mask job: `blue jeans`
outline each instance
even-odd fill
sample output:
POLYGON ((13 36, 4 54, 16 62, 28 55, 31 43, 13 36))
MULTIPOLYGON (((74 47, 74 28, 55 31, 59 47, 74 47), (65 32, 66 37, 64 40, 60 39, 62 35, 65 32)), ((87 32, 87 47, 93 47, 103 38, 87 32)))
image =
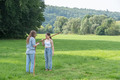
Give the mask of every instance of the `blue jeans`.
POLYGON ((30 72, 33 73, 34 63, 34 58, 35 54, 26 54, 26 72, 29 72, 29 65, 31 61, 31 63, 30 72))
POLYGON ((44 52, 45 60, 45 69, 47 69, 51 70, 52 68, 52 49, 50 48, 45 48, 45 54, 44 52), (48 67, 49 65, 49 69, 48 67))

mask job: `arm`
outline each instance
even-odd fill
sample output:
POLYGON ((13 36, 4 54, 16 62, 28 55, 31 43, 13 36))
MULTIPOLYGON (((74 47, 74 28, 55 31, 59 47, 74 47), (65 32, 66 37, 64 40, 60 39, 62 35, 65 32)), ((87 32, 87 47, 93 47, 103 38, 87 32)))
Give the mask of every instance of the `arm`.
POLYGON ((33 45, 33 47, 37 47, 39 44, 40 43, 35 43, 37 44, 33 45))
POLYGON ((42 45, 45 46, 44 41, 42 38, 42 45))
POLYGON ((37 44, 34 38, 32 38, 32 39, 32 43, 33 47, 37 47, 36 46, 40 44, 38 42, 37 44))
POLYGON ((54 55, 54 47, 53 40, 51 40, 52 50, 52 55, 54 55))

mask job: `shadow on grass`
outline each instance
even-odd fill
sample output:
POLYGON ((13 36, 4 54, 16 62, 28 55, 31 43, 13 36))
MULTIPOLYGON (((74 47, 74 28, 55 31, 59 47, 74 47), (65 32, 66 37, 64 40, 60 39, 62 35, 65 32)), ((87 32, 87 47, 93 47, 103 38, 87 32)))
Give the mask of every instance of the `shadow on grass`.
MULTIPOLYGON (((54 39, 55 52, 56 51, 72 51, 87 50, 120 50, 120 42, 111 41, 95 40, 72 40, 58 39, 54 39)), ((22 53, 26 51, 26 45, 25 40, 18 40, 14 41, 10 41, 12 42, 4 41, 2 44, 1 42, 0 53, 11 53, 15 52, 17 53, 22 52, 22 53)), ((44 48, 41 43, 40 44, 37 48, 37 50, 40 49, 40 50, 44 50, 44 48)), ((38 39, 35 41, 39 41, 38 39)))

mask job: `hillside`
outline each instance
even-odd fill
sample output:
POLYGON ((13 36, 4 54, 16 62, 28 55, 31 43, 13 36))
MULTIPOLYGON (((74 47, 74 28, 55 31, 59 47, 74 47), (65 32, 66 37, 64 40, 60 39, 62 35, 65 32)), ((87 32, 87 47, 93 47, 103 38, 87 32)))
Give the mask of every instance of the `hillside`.
POLYGON ((63 16, 68 18, 72 17, 76 18, 74 17, 78 17, 83 18, 84 16, 89 14, 90 15, 108 15, 106 16, 111 17, 115 19, 116 20, 120 20, 120 12, 111 12, 107 10, 106 11, 100 10, 89 9, 81 8, 82 9, 74 8, 60 7, 54 6, 46 6, 45 13, 44 11, 45 22, 43 24, 44 27, 46 24, 51 24, 52 26, 57 16, 63 16))

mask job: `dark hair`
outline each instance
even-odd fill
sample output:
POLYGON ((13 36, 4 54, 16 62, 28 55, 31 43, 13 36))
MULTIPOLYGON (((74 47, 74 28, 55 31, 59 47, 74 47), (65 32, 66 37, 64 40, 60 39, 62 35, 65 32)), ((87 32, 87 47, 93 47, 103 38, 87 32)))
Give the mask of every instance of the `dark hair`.
POLYGON ((51 38, 50 33, 46 33, 50 38, 51 40, 52 38, 52 36, 51 38))

